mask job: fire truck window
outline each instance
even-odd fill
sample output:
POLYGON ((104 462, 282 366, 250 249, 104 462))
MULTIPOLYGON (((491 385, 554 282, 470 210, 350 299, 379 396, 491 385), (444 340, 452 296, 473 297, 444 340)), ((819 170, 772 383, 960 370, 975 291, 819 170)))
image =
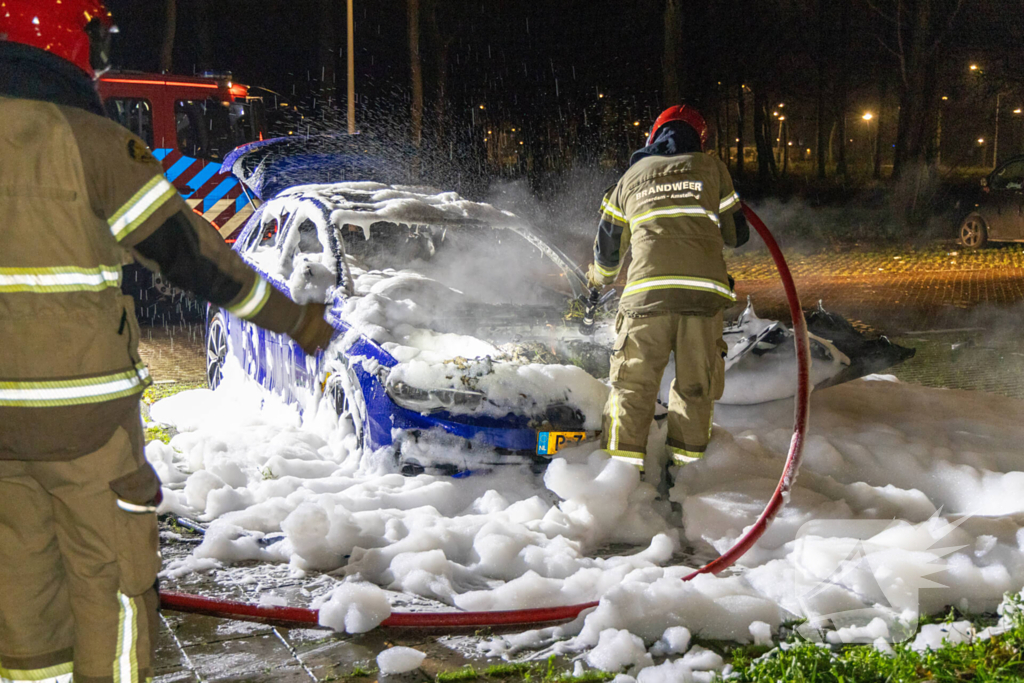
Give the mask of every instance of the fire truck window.
POLYGON ((179 101, 175 102, 175 114, 177 145, 179 151, 186 156, 196 158, 206 158, 208 145, 204 113, 200 103, 192 101, 179 101))
POLYGON ((150 148, 154 147, 152 106, 148 100, 136 98, 111 98, 106 100, 105 105, 107 116, 120 124, 140 137, 150 148))
POLYGON ((212 98, 205 100, 178 100, 175 105, 178 145, 179 151, 188 156, 212 160, 220 160, 237 146, 256 139, 251 130, 254 126, 249 104, 239 103, 226 103, 212 98))

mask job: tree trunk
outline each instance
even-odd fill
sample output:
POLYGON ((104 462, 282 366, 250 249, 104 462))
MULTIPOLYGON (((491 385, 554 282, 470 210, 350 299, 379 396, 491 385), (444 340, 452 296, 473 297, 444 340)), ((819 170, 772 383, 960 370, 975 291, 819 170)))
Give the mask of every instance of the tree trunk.
POLYGON ((423 92, 422 66, 420 51, 419 0, 408 0, 408 31, 411 74, 412 97, 410 114, 411 122, 412 143, 418 149, 422 146, 423 92))
POLYGON ((330 107, 336 101, 336 58, 338 54, 335 27, 335 0, 319 0, 319 12, 320 20, 318 44, 318 61, 319 71, 317 75, 321 83, 321 96, 330 107))
POLYGON ((878 85, 879 89, 879 96, 878 107, 875 130, 875 138, 873 170, 872 175, 873 179, 880 180, 881 176, 883 150, 882 133, 882 127, 885 120, 885 104, 888 94, 888 79, 884 76, 880 76, 878 85))
POLYGON ((818 37, 817 60, 817 115, 816 119, 817 133, 817 177, 823 180, 827 177, 826 156, 827 139, 826 132, 826 61, 827 43, 826 36, 827 0, 818 0, 818 37))
POLYGON ((679 76, 680 72, 680 55, 682 44, 682 15, 680 6, 681 0, 665 0, 664 17, 663 81, 665 105, 669 106, 677 104, 681 101, 682 93, 679 76))
MULTIPOLYGON (((911 26, 909 31, 910 36, 904 55, 903 81, 900 94, 900 108, 894 156, 893 178, 900 181, 899 195, 905 220, 912 225, 922 224, 927 217, 928 193, 932 185, 930 162, 934 161, 933 142, 937 125, 938 96, 935 76, 940 49, 945 33, 934 29, 932 0, 917 0, 910 7, 911 26)), ((947 17, 942 17, 940 23, 947 23, 947 17)))
POLYGON ((839 72, 837 82, 836 102, 839 143, 836 173, 843 178, 844 182, 849 182, 849 169, 847 161, 847 134, 846 117, 848 105, 848 89, 850 65, 849 51, 850 7, 852 3, 848 0, 841 0, 839 48, 839 72))
POLYGON ((777 176, 777 167, 774 154, 774 146, 771 142, 771 121, 768 115, 768 96, 759 89, 754 93, 754 132, 758 163, 758 182, 762 189, 767 188, 777 176))
POLYGON ((724 100, 724 112, 725 124, 723 142, 723 149, 724 155, 723 160, 731 169, 735 168, 731 163, 731 132, 730 107, 729 98, 726 96, 724 100))
POLYGON ((783 161, 782 162, 782 176, 784 177, 788 174, 789 154, 790 147, 789 142, 789 129, 788 125, 783 125, 782 128, 783 135, 781 137, 783 161))
POLYGON ((736 143, 737 156, 736 167, 736 177, 742 177, 744 173, 744 139, 745 117, 745 109, 744 92, 742 82, 737 82, 738 102, 737 130, 736 143))
POLYGON ((161 73, 168 73, 172 71, 173 61, 173 49, 175 40, 176 28, 176 0, 166 0, 165 11, 165 30, 160 52, 159 65, 161 73))
POLYGON ((723 131, 722 106, 716 102, 715 109, 715 124, 716 150, 719 158, 724 160, 723 144, 727 136, 727 131, 723 131))
POLYGON ((195 20, 197 47, 197 66, 199 73, 215 67, 212 47, 209 14, 209 0, 194 0, 193 8, 195 13, 195 20))

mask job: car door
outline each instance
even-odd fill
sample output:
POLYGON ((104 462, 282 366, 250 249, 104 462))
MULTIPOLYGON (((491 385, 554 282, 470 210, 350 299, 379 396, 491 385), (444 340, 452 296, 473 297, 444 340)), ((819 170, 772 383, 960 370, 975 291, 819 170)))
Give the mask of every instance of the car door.
POLYGON ((982 214, 988 226, 990 238, 994 240, 1024 240, 1024 156, 1009 161, 992 173, 988 180, 988 195, 982 204, 982 214))

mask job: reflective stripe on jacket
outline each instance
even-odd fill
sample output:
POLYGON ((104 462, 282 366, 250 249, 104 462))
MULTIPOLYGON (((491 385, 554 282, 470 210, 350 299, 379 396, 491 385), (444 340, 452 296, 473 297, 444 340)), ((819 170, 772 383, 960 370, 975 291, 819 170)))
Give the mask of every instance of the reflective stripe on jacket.
POLYGON ((735 246, 737 238, 733 215, 739 208, 739 200, 726 167, 718 158, 702 153, 666 156, 649 156, 636 162, 606 194, 601 205, 601 215, 595 247, 595 270, 603 283, 610 284, 618 277, 627 248, 632 250, 632 259, 620 305, 621 310, 642 314, 663 311, 712 316, 735 301, 726 270, 722 250, 725 245, 735 246))
POLYGON ((133 300, 121 294, 121 267, 138 229, 177 196, 142 142, 113 122, 83 111, 31 100, 0 97, 0 117, 5 123, 0 139, 0 204, 6 221, 0 237, 0 349, 0 408, 70 406, 104 402, 137 394, 151 382, 138 354, 138 339, 133 300), (90 185, 103 188, 102 192, 91 191, 90 185), (99 160, 93 152, 103 150, 99 160))

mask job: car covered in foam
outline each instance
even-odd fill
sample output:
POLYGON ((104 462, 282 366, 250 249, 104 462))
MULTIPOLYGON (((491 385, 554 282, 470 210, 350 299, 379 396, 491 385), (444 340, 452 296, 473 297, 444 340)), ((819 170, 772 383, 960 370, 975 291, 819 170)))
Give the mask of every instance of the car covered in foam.
POLYGON ((490 205, 468 201, 451 192, 372 182, 342 182, 289 187, 278 191, 253 214, 233 248, 272 285, 296 301, 328 303, 328 319, 338 332, 329 348, 309 358, 285 335, 269 332, 212 306, 207 323, 207 370, 210 387, 219 385, 226 361, 237 360, 250 378, 306 411, 325 402, 351 423, 359 445, 390 468, 412 474, 427 470, 457 474, 506 463, 546 464, 548 439, 580 439, 597 431, 607 387, 581 367, 580 353, 608 354, 599 343, 581 338, 567 344, 559 339, 568 304, 582 294, 586 282, 576 266, 516 217, 490 205))

